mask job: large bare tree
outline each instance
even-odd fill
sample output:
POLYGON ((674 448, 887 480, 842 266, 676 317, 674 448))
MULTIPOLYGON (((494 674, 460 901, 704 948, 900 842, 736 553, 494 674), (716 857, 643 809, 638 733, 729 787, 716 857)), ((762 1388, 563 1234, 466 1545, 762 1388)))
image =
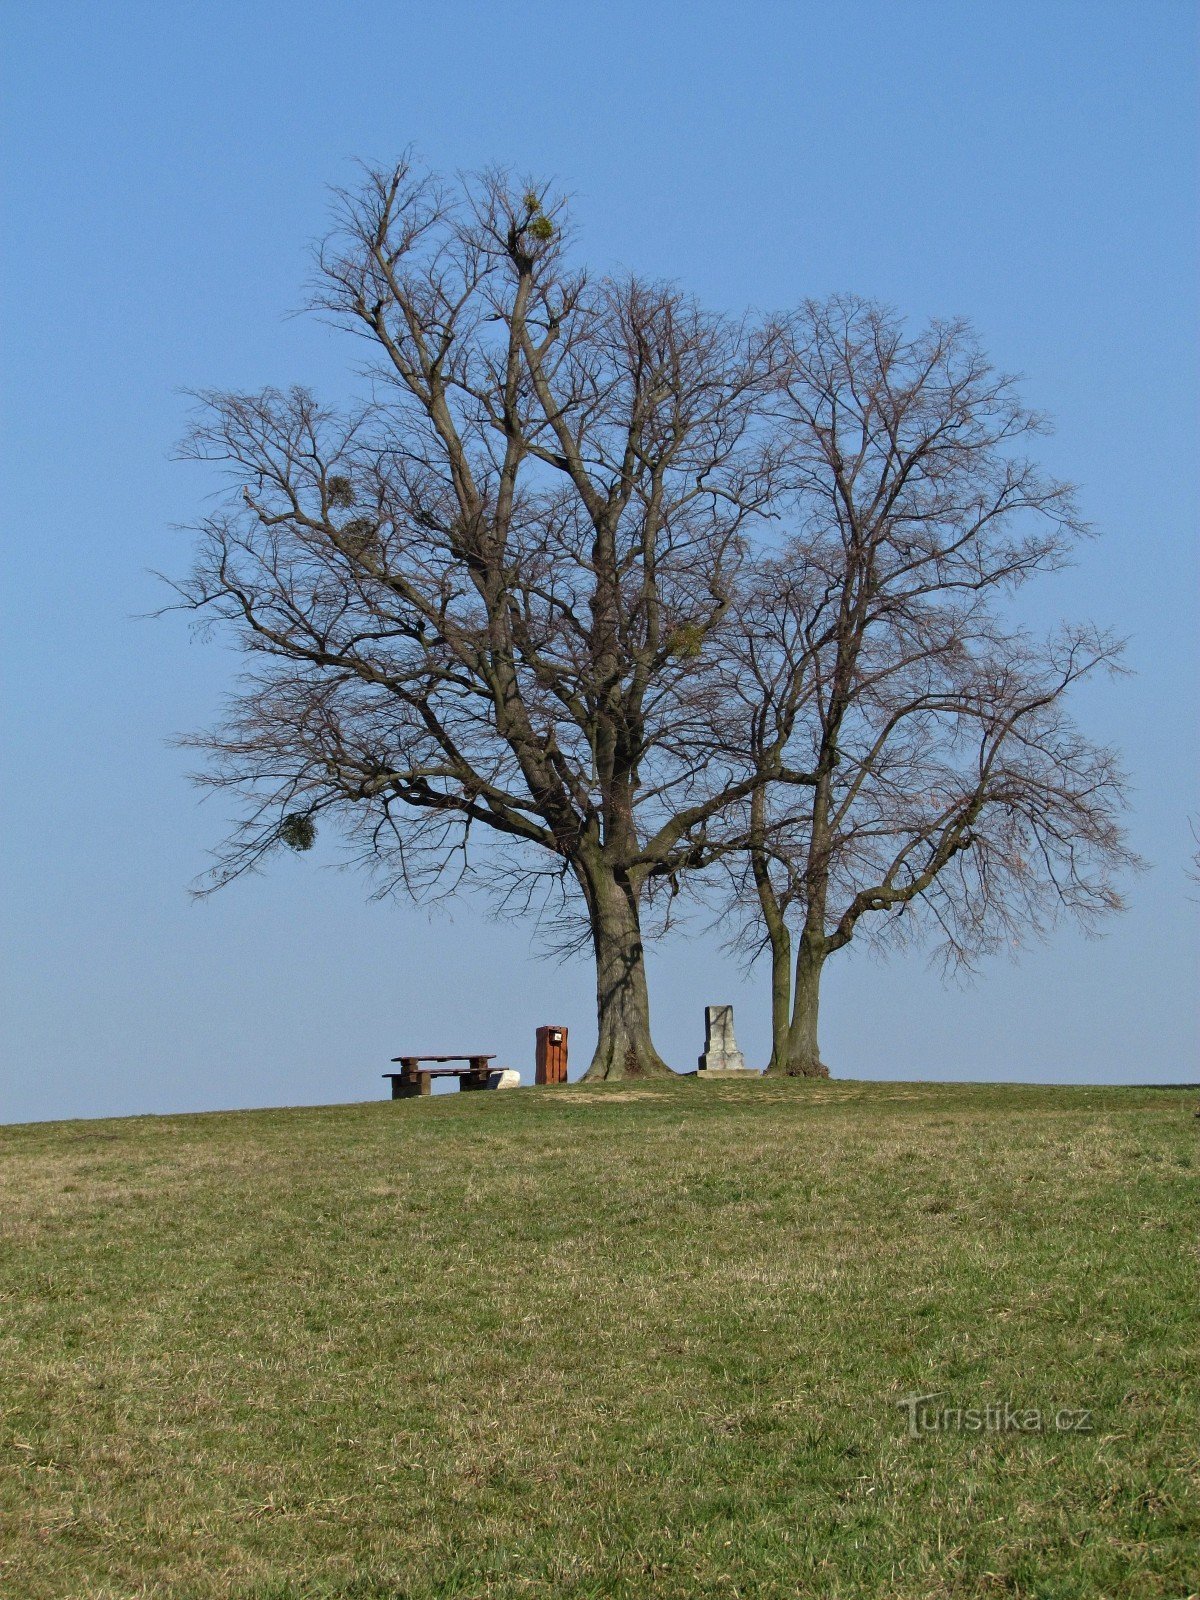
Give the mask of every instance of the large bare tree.
POLYGON ((501 173, 446 186, 404 162, 339 195, 335 230, 319 254, 314 308, 367 341, 370 397, 346 414, 304 392, 206 393, 183 453, 227 468, 231 491, 199 527, 199 555, 181 602, 232 630, 249 656, 243 683, 222 727, 193 741, 209 753, 208 781, 245 797, 238 824, 217 860, 214 884, 255 868, 279 843, 307 847, 319 818, 332 816, 392 885, 418 895, 441 892, 466 871, 528 886, 546 873, 576 896, 596 957, 599 1038, 589 1077, 665 1073, 651 1038, 641 919, 646 899, 714 858, 709 826, 771 772, 780 752, 763 739, 754 754, 713 738, 747 554, 746 523, 768 503, 776 461, 762 407, 775 374, 779 334, 707 314, 673 288, 629 278, 592 280, 569 264, 566 212, 542 185, 512 185, 501 173))
MULTIPOLYGON (((993 369, 964 323, 938 323, 911 337, 893 313, 852 297, 806 305, 788 324, 772 412, 786 459, 773 502, 789 532, 758 566, 735 653, 744 718, 764 776, 731 823, 745 845, 730 872, 744 911, 743 945, 771 954, 774 1073, 824 1076, 818 1045, 819 984, 827 958, 859 936, 884 944, 934 938, 952 966, 1039 935, 1061 911, 1088 925, 1121 905, 1115 877, 1136 862, 1122 835, 1123 777, 1113 753, 1084 739, 1070 718, 1065 697, 1082 678, 1118 667, 1119 643, 1091 626, 1064 627, 1042 643, 1014 624, 1009 597, 1032 577, 1061 568, 1084 533, 1071 488, 1045 475, 1024 452, 1046 423, 1022 404, 1012 379, 993 369)), ((726 729, 731 751, 745 738, 737 718, 726 729)))

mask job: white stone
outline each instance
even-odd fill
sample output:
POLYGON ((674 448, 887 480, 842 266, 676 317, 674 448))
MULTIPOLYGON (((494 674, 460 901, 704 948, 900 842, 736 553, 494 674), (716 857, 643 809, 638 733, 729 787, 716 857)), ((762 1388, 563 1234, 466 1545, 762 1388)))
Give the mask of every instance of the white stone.
POLYGON ((521 1075, 516 1069, 497 1069, 490 1072, 489 1077, 489 1089, 507 1089, 521 1086, 521 1075))
POLYGON ((743 1054, 737 1047, 733 1027, 733 1008, 730 1004, 705 1007, 705 1050, 699 1059, 699 1069, 702 1073, 708 1070, 726 1072, 752 1072, 746 1066, 743 1054))

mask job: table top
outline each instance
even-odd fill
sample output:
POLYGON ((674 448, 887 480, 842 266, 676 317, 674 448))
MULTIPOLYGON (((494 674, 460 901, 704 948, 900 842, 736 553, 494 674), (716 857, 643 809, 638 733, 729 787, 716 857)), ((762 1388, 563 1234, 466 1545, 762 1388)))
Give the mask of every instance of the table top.
POLYGON ((475 1061, 496 1059, 495 1054, 475 1054, 435 1055, 406 1055, 390 1058, 394 1062, 425 1061, 439 1062, 462 1061, 470 1062, 475 1061))

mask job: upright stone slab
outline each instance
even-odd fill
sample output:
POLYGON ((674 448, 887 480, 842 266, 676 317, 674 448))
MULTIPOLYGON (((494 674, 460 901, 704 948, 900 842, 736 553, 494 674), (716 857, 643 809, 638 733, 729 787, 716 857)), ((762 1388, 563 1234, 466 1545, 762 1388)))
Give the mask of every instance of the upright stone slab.
POLYGON ((733 1008, 730 1004, 705 1007, 705 1050, 699 1059, 700 1074, 740 1074, 755 1075, 754 1070, 746 1066, 743 1055, 737 1047, 733 1027, 733 1008))

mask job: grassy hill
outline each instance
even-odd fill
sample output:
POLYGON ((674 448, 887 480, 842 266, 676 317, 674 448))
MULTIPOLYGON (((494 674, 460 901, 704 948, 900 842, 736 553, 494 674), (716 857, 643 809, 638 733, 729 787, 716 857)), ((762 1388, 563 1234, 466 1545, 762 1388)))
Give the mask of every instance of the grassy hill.
POLYGON ((287 1597, 580 1596, 1069 1597, 1181 1596, 1199 1588, 1196 1095, 1176 1091, 684 1081, 659 1086, 568 1088, 317 1109, 0 1128, 0 1594, 16 1597, 287 1597), (938 1427, 910 1436, 905 1396, 937 1392, 938 1427))

